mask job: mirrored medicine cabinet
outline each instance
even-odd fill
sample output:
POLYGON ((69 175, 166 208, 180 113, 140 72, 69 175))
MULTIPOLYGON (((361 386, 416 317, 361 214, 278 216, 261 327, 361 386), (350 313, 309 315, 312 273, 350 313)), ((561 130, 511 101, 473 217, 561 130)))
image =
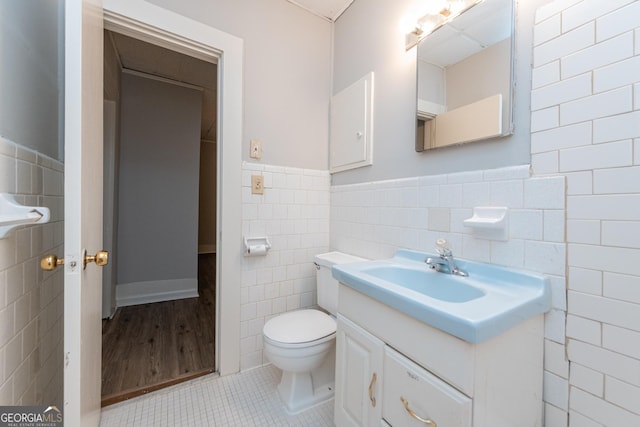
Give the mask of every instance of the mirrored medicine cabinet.
POLYGON ((512 134, 513 59, 514 55, 514 0, 484 0, 423 38, 417 46, 417 126, 415 150, 419 151, 482 140, 512 134))

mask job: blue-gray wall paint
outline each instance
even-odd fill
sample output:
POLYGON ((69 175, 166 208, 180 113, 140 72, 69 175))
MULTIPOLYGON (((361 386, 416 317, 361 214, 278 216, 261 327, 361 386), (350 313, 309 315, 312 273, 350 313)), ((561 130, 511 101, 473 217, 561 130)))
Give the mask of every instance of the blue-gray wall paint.
POLYGON ((0 135, 23 146, 62 161, 62 145, 64 112, 62 95, 64 88, 63 80, 64 52, 58 48, 63 45, 64 28, 60 17, 63 12, 63 2, 53 1, 44 1, 36 2, 2 0, 0 7, 0 135))
POLYGON ((117 256, 118 266, 118 284, 190 278, 197 278, 198 199, 201 92, 196 90, 130 74, 123 73, 121 99, 121 128, 119 190, 119 215, 117 256))
POLYGON ((444 148, 418 153, 414 151, 416 100, 416 48, 405 52, 404 43, 405 39, 399 24, 407 17, 414 2, 410 0, 389 1, 385 0, 356 0, 335 23, 334 42, 333 94, 337 93, 370 71, 375 72, 374 102, 373 165, 333 175, 332 184, 346 184, 396 178, 485 169, 530 163, 530 108, 532 29, 535 10, 548 0, 537 0, 518 2, 516 15, 516 43, 514 119, 514 134, 508 137, 444 148))

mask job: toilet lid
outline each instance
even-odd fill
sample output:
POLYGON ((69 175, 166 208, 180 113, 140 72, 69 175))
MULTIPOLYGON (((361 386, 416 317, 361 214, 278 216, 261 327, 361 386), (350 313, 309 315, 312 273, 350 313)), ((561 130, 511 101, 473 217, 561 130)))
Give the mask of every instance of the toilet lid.
POLYGON ((336 323, 334 319, 328 315, 318 310, 309 309, 311 310, 297 310, 279 315, 271 319, 264 325, 263 332, 266 337, 274 341, 293 344, 314 341, 323 338, 336 332, 336 323))

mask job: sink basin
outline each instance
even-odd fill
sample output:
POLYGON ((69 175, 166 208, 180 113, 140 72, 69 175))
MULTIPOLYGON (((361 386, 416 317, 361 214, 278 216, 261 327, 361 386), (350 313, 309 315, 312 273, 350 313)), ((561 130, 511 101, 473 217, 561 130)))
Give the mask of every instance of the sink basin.
POLYGON ((364 268, 362 272, 382 280, 388 281, 419 293, 439 300, 451 302, 465 302, 484 296, 485 292, 460 280, 452 280, 444 274, 435 275, 424 266, 418 266, 421 268, 410 268, 405 266, 393 265, 385 265, 368 268, 364 268))
POLYGON ((464 277, 437 272, 428 268, 423 261, 428 257, 437 258, 438 255, 400 249, 392 259, 335 265, 332 269, 333 277, 343 284, 429 325, 469 342, 478 343, 494 337, 525 320, 548 311, 551 302, 548 278, 537 274, 498 266, 456 259, 456 264, 470 276, 464 277))

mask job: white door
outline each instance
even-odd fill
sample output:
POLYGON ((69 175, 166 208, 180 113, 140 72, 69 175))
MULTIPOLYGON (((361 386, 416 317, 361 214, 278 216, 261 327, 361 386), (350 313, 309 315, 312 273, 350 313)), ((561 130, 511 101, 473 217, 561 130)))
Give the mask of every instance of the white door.
POLYGON ((94 263, 83 268, 84 250, 93 255, 102 248, 102 228, 103 72, 103 20, 101 0, 65 0, 65 156, 65 205, 64 320, 64 415, 65 426, 93 426, 99 424, 101 388, 101 318, 102 272, 94 263))

